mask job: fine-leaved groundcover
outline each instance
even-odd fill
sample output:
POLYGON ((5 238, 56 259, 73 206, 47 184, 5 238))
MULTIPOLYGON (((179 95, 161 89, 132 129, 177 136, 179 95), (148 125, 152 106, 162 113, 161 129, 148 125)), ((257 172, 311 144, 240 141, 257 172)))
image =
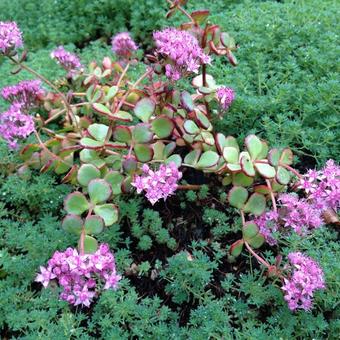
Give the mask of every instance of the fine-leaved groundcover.
POLYGON ((213 22, 207 9, 188 10, 186 0, 167 0, 166 18, 184 18, 178 26, 155 29, 146 44, 138 43, 127 30, 116 34, 111 39, 112 55, 87 64, 62 45, 52 49, 50 56, 64 71, 61 78, 50 80, 26 63, 29 57, 20 27, 13 21, 0 21, 0 58, 12 64, 12 74, 25 72, 33 77, 2 88, 1 95, 9 106, 0 116, 0 135, 3 141, 1 217, 0 287, 7 291, 20 289, 14 285, 9 288, 5 282, 25 277, 26 306, 18 299, 16 308, 25 315, 21 323, 5 309, 0 314, 2 331, 4 338, 91 338, 258 339, 324 337, 335 338, 339 324, 336 306, 339 282, 337 231, 340 200, 340 166, 331 158, 317 168, 293 167, 297 159, 289 145, 273 147, 257 134, 234 131, 233 135, 225 134, 220 127, 229 123, 232 108, 239 94, 228 84, 218 82, 208 71, 219 60, 225 60, 223 73, 243 62, 236 57, 240 46, 224 28, 213 22), (32 310, 29 301, 37 296, 41 299, 32 310), (41 316, 46 300, 51 304, 45 316, 41 316), (329 260, 327 269, 319 262, 323 256, 329 260), (45 318, 50 326, 42 325, 45 318), (25 269, 25 261, 31 264, 25 269))

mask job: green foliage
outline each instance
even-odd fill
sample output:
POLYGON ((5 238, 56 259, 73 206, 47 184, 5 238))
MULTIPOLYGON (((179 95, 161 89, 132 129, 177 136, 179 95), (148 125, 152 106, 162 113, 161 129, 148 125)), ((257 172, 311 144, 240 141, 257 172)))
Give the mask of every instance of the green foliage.
POLYGON ((191 298, 200 300, 204 298, 204 291, 211 279, 213 269, 217 267, 217 263, 214 261, 210 261, 208 257, 200 250, 193 250, 192 255, 189 252, 183 251, 175 255, 168 259, 168 267, 163 270, 159 275, 168 282, 165 287, 165 291, 172 296, 172 300, 176 303, 180 304, 184 302, 189 302, 190 297, 191 298))
MULTIPOLYGON (((115 253, 119 273, 126 275, 117 291, 108 291, 101 295, 91 311, 73 309, 58 299, 58 288, 54 286, 45 290, 33 282, 39 266, 47 261, 53 252, 70 246, 70 237, 61 227, 61 209, 64 196, 72 191, 68 185, 60 184, 52 174, 46 174, 25 178, 16 176, 14 167, 21 161, 0 145, 0 189, 0 325, 2 338, 45 339, 145 338, 198 339, 336 339, 340 331, 338 306, 339 296, 339 248, 336 231, 327 226, 304 239, 291 234, 284 242, 283 254, 300 249, 319 261, 325 272, 327 289, 315 295, 316 308, 310 313, 289 311, 278 288, 260 270, 257 262, 249 259, 244 253, 231 265, 227 260, 227 246, 236 239, 234 233, 241 230, 232 209, 218 209, 218 201, 209 201, 213 194, 204 185, 199 192, 189 191, 182 195, 176 215, 164 218, 163 206, 158 211, 146 208, 141 199, 131 197, 115 199, 120 211, 120 220, 97 237, 100 242, 108 242, 115 253), (194 206, 202 216, 194 231, 189 228, 188 211, 194 206), (196 231, 205 241, 190 243, 196 231), (136 263, 138 272, 126 274, 136 263)), ((232 32, 240 46, 237 56, 242 61, 237 68, 230 68, 225 60, 218 61, 209 71, 219 83, 234 87, 238 97, 219 128, 226 134, 241 131, 241 139, 250 132, 256 132, 276 146, 292 145, 299 156, 312 155, 320 163, 339 154, 339 125, 337 95, 340 89, 336 73, 338 46, 336 41, 338 28, 336 2, 312 0, 301 2, 200 0, 188 2, 189 9, 204 7, 211 9, 213 20, 232 32)), ((52 80, 66 74, 48 57, 54 45, 68 43, 71 51, 77 46, 85 63, 112 54, 106 43, 111 35, 122 29, 131 31, 142 47, 151 48, 151 31, 170 24, 164 20, 165 6, 162 0, 131 1, 127 0, 63 1, 16 1, 2 0, 0 4, 0 20, 17 20, 25 34, 27 46, 40 49, 29 54, 28 64, 52 80)), ((8 79, 10 67, 7 63, 1 66, 4 75, 0 81, 1 87, 30 77, 24 72, 8 79)), ((263 255, 273 264, 275 254, 267 250, 263 255)), ((227 198, 223 190, 218 200, 225 203, 227 198)), ((177 13, 170 22, 178 22, 181 15, 177 13)), ((71 242, 74 247, 78 241, 74 235, 71 242)), ((8 105, 0 102, 1 110, 8 105)))

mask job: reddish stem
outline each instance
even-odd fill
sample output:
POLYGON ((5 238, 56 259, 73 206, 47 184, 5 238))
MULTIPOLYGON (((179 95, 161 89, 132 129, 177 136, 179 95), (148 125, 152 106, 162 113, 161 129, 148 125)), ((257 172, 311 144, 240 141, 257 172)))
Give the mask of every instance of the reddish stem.
POLYGON ((198 185, 188 184, 186 185, 179 185, 178 184, 177 189, 182 190, 199 190, 201 187, 201 185, 198 185))
POLYGON ((270 181, 267 178, 266 181, 268 187, 270 191, 270 194, 272 202, 274 212, 278 213, 277 212, 277 207, 276 202, 272 188, 270 181))

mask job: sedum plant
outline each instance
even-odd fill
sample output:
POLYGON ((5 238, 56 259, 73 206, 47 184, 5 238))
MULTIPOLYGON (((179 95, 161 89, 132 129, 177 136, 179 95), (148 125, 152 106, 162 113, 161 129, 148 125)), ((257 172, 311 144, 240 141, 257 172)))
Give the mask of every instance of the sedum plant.
POLYGON ((65 198, 64 207, 67 214, 61 223, 63 230, 79 236, 78 250, 69 248, 63 253, 56 252, 46 268, 42 267, 36 280, 46 286, 54 278, 64 289, 61 298, 72 304, 89 306, 93 298, 106 288, 116 288, 120 277, 115 271, 114 258, 105 245, 99 245, 95 237, 120 220, 115 197, 135 191, 143 193, 152 205, 161 199, 166 199, 177 190, 198 190, 200 185, 185 182, 185 173, 194 170, 207 174, 215 174, 227 195, 226 204, 239 210, 242 220, 242 236, 228 248, 231 263, 245 249, 267 268, 268 275, 279 279, 291 310, 311 308, 314 291, 325 287, 322 271, 314 261, 297 252, 288 256, 291 265, 281 265, 281 256, 276 257, 276 263, 269 263, 255 251, 265 243, 275 245, 280 236, 290 231, 303 235, 327 222, 338 223, 336 211, 339 207, 339 167, 331 161, 319 172, 309 172, 305 177, 292 167, 294 156, 290 149, 270 148, 267 143, 256 135, 248 135, 241 144, 235 137, 214 131, 214 123, 218 119, 228 119, 227 111, 235 98, 234 90, 222 84, 218 84, 208 72, 209 66, 216 57, 226 58, 233 67, 237 65, 235 40, 218 26, 209 22, 209 10, 200 10, 189 13, 184 8, 185 0, 168 0, 169 10, 167 17, 181 13, 188 19, 178 28, 168 28, 153 33, 154 49, 140 60, 137 56, 138 47, 127 31, 112 38, 112 49, 116 56, 116 61, 106 56, 101 63, 92 62, 86 69, 77 56, 60 46, 50 54, 66 72, 65 78, 53 84, 25 64, 27 52, 18 53, 23 44, 20 30, 15 23, 0 23, 0 53, 13 63, 13 74, 25 70, 36 76, 37 80, 23 82, 3 90, 1 95, 11 103, 9 110, 0 115, 1 126, 0 133, 10 147, 19 151, 22 162, 18 170, 22 174, 32 168, 45 172, 52 171, 61 177, 61 183, 70 183, 75 190, 65 198), (132 67, 144 68, 145 72, 136 80, 130 79, 129 72, 132 67), (34 134, 35 142, 20 146, 20 140, 34 134), (322 193, 325 197, 321 206, 318 193, 322 193))

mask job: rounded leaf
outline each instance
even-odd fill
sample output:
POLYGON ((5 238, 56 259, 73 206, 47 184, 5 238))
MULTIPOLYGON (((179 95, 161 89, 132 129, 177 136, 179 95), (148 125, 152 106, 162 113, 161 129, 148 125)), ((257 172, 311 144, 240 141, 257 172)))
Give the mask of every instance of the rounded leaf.
POLYGON ((287 185, 289 182, 291 178, 291 176, 290 172, 283 167, 279 166, 277 169, 276 177, 275 177, 278 183, 283 185, 287 185))
POLYGON ((259 233, 259 229, 257 225, 253 222, 245 222, 247 223, 243 226, 242 231, 244 240, 248 241, 247 242, 254 237, 259 233))
POLYGON ((255 171, 252 160, 247 152, 242 152, 240 156, 240 163, 242 170, 246 175, 250 177, 254 177, 255 175, 255 171))
POLYGON ((237 186, 235 186, 229 191, 228 198, 230 205, 239 209, 242 209, 244 205, 247 200, 248 196, 248 190, 243 187, 237 186))
POLYGON ((253 160, 257 158, 257 156, 261 153, 262 147, 262 143, 260 139, 255 135, 250 135, 246 137, 245 142, 247 149, 250 155, 253 160))
POLYGON ((252 238, 248 240, 249 245, 253 248, 256 249, 260 248, 262 246, 265 241, 265 240, 264 236, 260 233, 258 233, 252 238))
POLYGON ((113 139, 116 141, 124 143, 128 143, 131 141, 132 135, 130 130, 128 126, 116 126, 113 131, 113 139))
POLYGON ((232 244, 229 251, 232 256, 237 257, 240 255, 243 249, 244 241, 242 240, 238 240, 232 244))
POLYGON ((181 103, 182 107, 188 111, 193 111, 194 107, 194 105, 193 100, 189 92, 185 91, 183 91, 180 96, 181 103))
POLYGON ((269 151, 268 158, 269 164, 276 167, 277 166, 278 166, 280 160, 281 152, 279 149, 275 148, 274 148, 269 151))
MULTIPOLYGON (((87 235, 85 235, 84 240, 84 253, 87 254, 93 253, 97 251, 98 247, 98 243, 96 239, 91 236, 87 235)), ((80 250, 81 248, 80 242, 79 242, 78 246, 80 250)))
POLYGON ((77 179, 80 185, 85 186, 87 186, 92 179, 95 179, 100 177, 100 172, 98 168, 91 164, 82 164, 78 171, 77 178, 77 179))
POLYGON ((186 155, 184 159, 184 163, 187 164, 195 166, 196 165, 201 154, 201 150, 197 149, 195 149, 186 155))
POLYGON ((116 171, 111 171, 105 175, 104 179, 109 183, 110 183, 112 189, 112 193, 115 195, 117 195, 121 193, 121 187, 124 177, 120 172, 116 171))
POLYGON ((168 137, 171 135, 174 128, 174 124, 172 120, 170 118, 166 117, 159 117, 152 121, 152 129, 157 136, 158 138, 163 139, 168 137))
POLYGON ((254 181, 254 178, 252 177, 250 177, 241 172, 239 173, 237 173, 233 174, 232 181, 233 185, 238 186, 244 186, 244 187, 252 185, 254 181))
POLYGON ((102 205, 98 205, 94 207, 94 213, 102 218, 103 218, 105 226, 109 226, 117 222, 118 220, 118 211, 117 207, 113 204, 104 204, 102 205))
POLYGON ((104 142, 98 141, 87 137, 80 139, 80 145, 87 149, 98 149, 104 146, 104 142))
POLYGON ((236 148, 232 147, 224 147, 223 150, 223 156, 226 161, 226 162, 236 164, 238 164, 239 156, 239 152, 236 148))
POLYGON ((248 200, 245 206, 244 207, 244 211, 247 213, 251 213, 258 216, 262 214, 265 210, 266 205, 266 201, 265 196, 259 193, 253 193, 248 200))
POLYGON ((282 163, 287 165, 291 165, 293 162, 293 157, 294 159, 293 153, 290 148, 285 148, 282 152, 280 159, 280 163, 282 163))
POLYGON ((88 127, 88 131, 93 138, 98 141, 103 142, 104 142, 108 132, 109 128, 107 125, 101 124, 93 124, 88 127))
POLYGON ((217 164, 219 159, 219 155, 215 152, 210 150, 203 153, 200 158, 196 165, 197 168, 208 168, 212 167, 217 164))
POLYGON ((146 123, 139 123, 141 124, 137 124, 133 129, 132 134, 133 140, 137 143, 146 143, 150 142, 153 138, 153 134, 151 130, 150 129, 151 125, 146 123))
POLYGON ((102 232, 104 228, 104 221, 102 217, 95 215, 91 215, 85 219, 84 225, 86 234, 90 234, 93 235, 98 234, 102 232))
POLYGON ((134 112, 137 117, 142 121, 146 123, 146 121, 147 123, 155 110, 155 102, 149 98, 143 98, 137 103, 134 109, 134 112))
POLYGON ((102 179, 94 179, 89 182, 88 187, 88 191, 90 198, 90 199, 93 204, 102 203, 108 200, 110 197, 112 193, 111 187, 110 185, 106 180, 102 179))
POLYGON ((199 133, 200 131, 199 127, 197 125, 194 121, 190 120, 186 120, 183 125, 183 127, 186 133, 193 135, 195 135, 199 133))
POLYGON ((258 171, 260 175, 267 179, 274 178, 276 174, 276 172, 275 168, 268 164, 260 163, 255 163, 256 170, 258 171))
POLYGON ((149 161, 152 160, 154 152, 151 146, 143 144, 136 144, 134 147, 135 157, 136 155, 137 160, 144 163, 149 161))
POLYGON ((79 215, 70 214, 65 216, 62 222, 62 227, 65 231, 76 235, 80 235, 82 230, 83 224, 83 222, 79 215))
POLYGON ((70 214, 80 215, 84 212, 89 209, 89 203, 84 195, 80 192, 73 192, 66 197, 64 201, 64 209, 70 214))

